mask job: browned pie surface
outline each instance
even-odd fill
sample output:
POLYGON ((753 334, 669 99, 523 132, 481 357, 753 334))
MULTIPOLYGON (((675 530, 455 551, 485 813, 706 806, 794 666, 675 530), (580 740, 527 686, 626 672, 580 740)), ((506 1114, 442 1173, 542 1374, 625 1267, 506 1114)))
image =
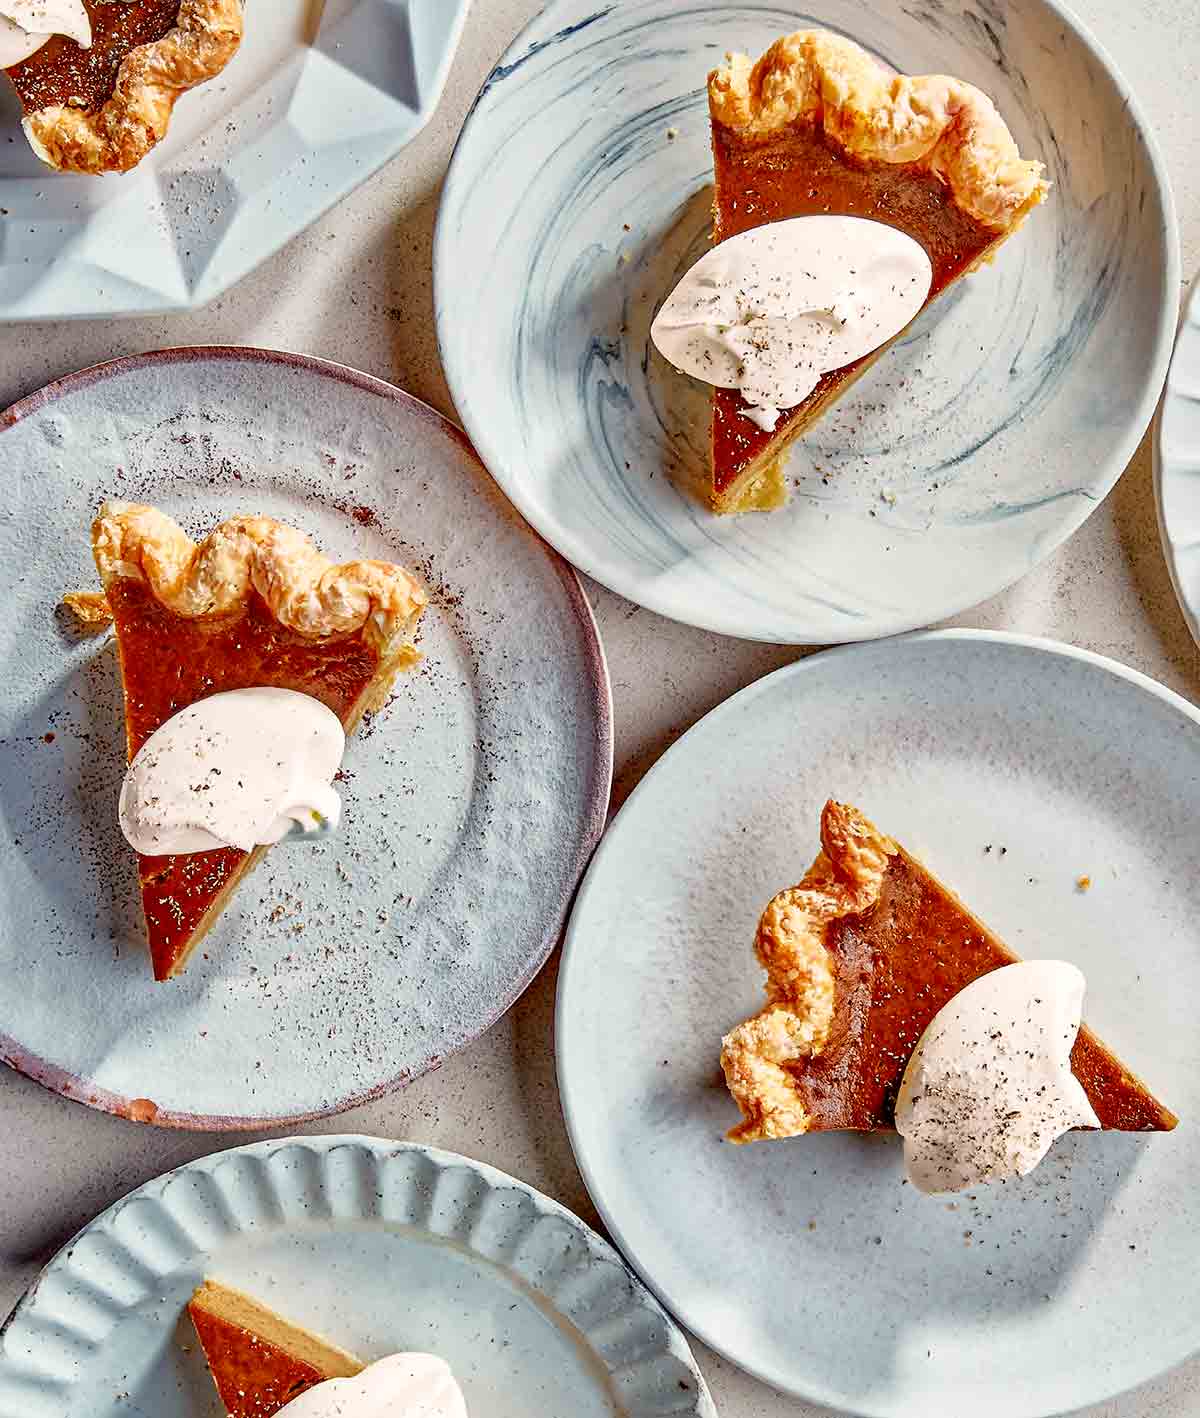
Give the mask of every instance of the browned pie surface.
MULTIPOLYGON (((900 850, 890 861, 877 904, 861 914, 832 922, 826 942, 834 960, 836 1005, 830 1037, 820 1055, 789 1065, 812 1119, 811 1130, 847 1129, 872 1130, 893 1128, 895 1098, 912 1049, 935 1014, 960 990, 982 974, 1019 959, 918 863, 900 850)), ((1080 1030, 1071 1062, 1104 1128, 1136 1131, 1167 1130, 1177 1121, 1086 1027, 1080 1030)))
MULTIPOLYGON (((715 186, 714 239, 718 241, 775 220, 821 214, 858 216, 886 223, 907 233, 925 247, 934 268, 929 301, 972 265, 999 236, 958 208, 941 179, 913 164, 861 163, 825 139, 812 123, 801 122, 765 141, 747 141, 721 124, 713 122, 715 186)), ((765 431, 739 413, 745 406, 737 390, 713 390, 713 493, 719 497, 774 442, 784 443, 788 432, 826 402, 875 356, 870 356, 826 375, 802 406, 783 414, 775 430, 765 431)))
POLYGON ((91 109, 100 107, 113 93, 120 64, 134 47, 159 40, 177 24, 181 0, 135 0, 131 3, 103 3, 99 0, 83 0, 92 24, 93 44, 86 50, 69 38, 54 35, 37 53, 7 71, 27 113, 62 105, 91 109))
MULTIPOLYGON (((209 619, 181 617, 166 609, 142 582, 124 578, 107 589, 122 663, 129 758, 133 757, 153 731, 179 710, 213 693, 258 686, 290 689, 316 697, 348 724, 378 668, 377 656, 360 634, 317 641, 283 627, 253 591, 245 609, 234 616, 209 619)), ((139 869, 150 949, 157 980, 169 977, 209 908, 247 859, 247 853, 230 848, 207 852, 159 857, 139 856, 139 869)))
POLYGON ((329 1375, 283 1348, 192 1302, 189 1311, 220 1398, 231 1418, 270 1418, 306 1390, 325 1380, 329 1375))

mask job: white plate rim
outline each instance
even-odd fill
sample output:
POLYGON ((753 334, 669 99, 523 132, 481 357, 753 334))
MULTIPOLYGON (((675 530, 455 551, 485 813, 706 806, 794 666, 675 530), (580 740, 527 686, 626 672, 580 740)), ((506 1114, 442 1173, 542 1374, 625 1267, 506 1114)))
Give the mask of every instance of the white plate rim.
MULTIPOLYGON (((1174 534, 1165 508, 1164 483, 1170 472, 1164 461, 1162 446, 1162 425, 1169 409, 1179 396, 1174 391, 1172 386, 1178 349, 1172 357, 1158 414, 1154 421, 1153 436, 1154 487, 1157 522, 1171 582, 1184 619, 1196 644, 1200 647, 1200 599, 1189 593, 1179 563, 1182 548, 1174 534)), ((1176 340, 1188 321, 1200 328, 1200 270, 1192 280, 1189 294, 1181 314, 1176 340)))
MULTIPOLYGON (((914 620, 911 614, 880 617, 835 637, 824 634, 817 638, 802 628, 780 639, 777 626, 768 630, 719 613, 719 598, 683 607, 657 589, 656 582, 633 584, 604 558, 603 547, 584 542, 543 514, 535 499, 524 493, 521 478, 509 470, 503 452, 491 437, 487 419, 474 419, 471 404, 454 396, 472 380, 472 371, 457 360, 440 291, 454 277, 450 209, 458 203, 458 188, 470 185, 465 152, 480 103, 498 72, 528 55, 532 32, 550 23, 553 12, 579 6, 583 0, 550 0, 517 34, 485 78, 456 139, 439 200, 433 243, 433 289, 438 345, 448 385, 465 430, 494 479, 524 518, 576 568, 615 593, 672 621, 732 637, 769 643, 822 644, 854 642, 908 633, 936 619, 957 615, 999 594, 1023 578, 1033 566, 1000 579, 983 592, 948 599, 938 616, 914 620)), ((1165 261, 1163 306, 1158 313, 1160 325, 1149 376, 1126 428, 1087 487, 1092 496, 1084 499, 1040 542, 1035 565, 1043 561, 1081 526, 1119 481, 1151 422, 1166 380, 1174 343, 1182 262, 1177 213, 1167 167, 1156 136, 1136 96, 1106 48, 1061 0, 1039 0, 1093 55, 1110 76, 1143 143, 1163 205, 1165 261)), ((608 9, 615 9, 623 0, 613 0, 608 9)), ((609 10, 602 10, 592 18, 602 18, 609 10)))
MULTIPOLYGON (((484 467, 463 429, 429 405, 387 381, 353 367, 303 353, 247 345, 197 344, 168 347, 100 362, 55 379, 0 412, 0 432, 51 405, 59 398, 129 371, 182 362, 209 360, 277 364, 323 374, 401 405, 418 419, 436 425, 484 467)), ((596 718, 597 772, 592 800, 581 808, 584 827, 578 859, 572 868, 575 890, 565 893, 511 998, 502 997, 474 1039, 489 1031, 517 1001, 540 972, 562 936, 578 884, 605 829, 613 779, 614 741, 611 681, 596 618, 577 574, 532 527, 529 531, 551 561, 580 622, 591 670, 590 698, 596 718)), ((419 1069, 404 1072, 318 1110, 275 1116, 215 1115, 159 1108, 150 1120, 139 1115, 138 1100, 107 1089, 43 1059, 6 1034, 0 1033, 0 1060, 54 1093, 104 1112, 158 1127, 188 1131, 259 1131, 331 1117, 373 1101, 439 1067, 448 1054, 429 1059, 419 1069)))
MULTIPOLYGON (((410 1140, 391 1139, 356 1133, 346 1133, 261 1140, 211 1153, 162 1172, 114 1201, 83 1226, 55 1252, 0 1323, 0 1369, 4 1361, 4 1340, 11 1327, 30 1307, 35 1306, 43 1281, 69 1260, 73 1249, 89 1232, 102 1230, 129 1204, 142 1199, 156 1200, 177 1175, 200 1172, 209 1174, 235 1157, 265 1158, 269 1165, 277 1153, 298 1147, 323 1156, 343 1148, 368 1150, 382 1163, 402 1155, 423 1157, 441 1173, 462 1169, 480 1179, 490 1191, 515 1191, 530 1199, 539 1215, 561 1219, 585 1240, 589 1257, 597 1257, 627 1274, 635 1302, 665 1323, 669 1349, 690 1371, 696 1387, 695 1418, 719 1418, 686 1336, 650 1290, 642 1283, 613 1245, 562 1203, 493 1165, 446 1149, 410 1140)), ((460 1244, 478 1259, 498 1265, 493 1258, 460 1237, 460 1244)), ((551 1297, 522 1276, 523 1284, 536 1290, 557 1313, 561 1313, 551 1297)), ((340 1216, 328 1218, 331 1228, 352 1218, 340 1216)), ((443 1239, 433 1230, 426 1231, 431 1240, 443 1239)))
MULTIPOLYGON (((694 729, 721 715, 745 709, 749 701, 775 681, 791 677, 802 678, 811 666, 877 649, 873 642, 828 648, 784 666, 751 683, 705 715, 664 752, 639 783, 614 818, 592 860, 578 891, 564 940, 555 1003, 555 1049, 556 1075, 564 1120, 575 1161, 589 1195, 614 1243, 642 1280, 688 1331, 732 1364, 780 1392, 858 1418, 897 1418, 895 1407, 872 1405, 847 1407, 844 1395, 813 1385, 798 1387, 794 1380, 768 1366, 747 1364, 705 1325, 694 1323, 685 1299, 661 1289, 628 1240, 617 1217, 606 1204, 596 1173, 587 1156, 579 1125, 580 1114, 565 1064, 568 1053, 562 1042, 570 1033, 565 999, 577 953, 576 926, 615 839, 621 813, 639 797, 669 758, 681 751, 694 729)), ((963 642, 1013 647, 1088 664, 1140 689, 1182 714, 1200 729, 1200 707, 1142 672, 1096 652, 1050 638, 1019 633, 965 628, 919 631, 894 638, 894 646, 963 642)), ((1160 1375, 1155 1369, 1097 1399, 1105 1403, 1160 1375)), ((1065 1418, 1078 1409, 1047 1411, 1022 1410, 1018 1418, 1065 1418)), ((1188 1357, 1200 1355, 1200 1344, 1188 1357)))

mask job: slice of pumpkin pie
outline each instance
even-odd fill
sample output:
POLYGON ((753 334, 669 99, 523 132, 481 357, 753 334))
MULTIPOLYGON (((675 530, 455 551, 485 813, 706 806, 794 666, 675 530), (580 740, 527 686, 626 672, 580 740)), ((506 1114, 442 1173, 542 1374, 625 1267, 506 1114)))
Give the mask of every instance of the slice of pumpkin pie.
MULTIPOLYGON (((218 693, 263 687, 291 691, 317 699, 351 732, 365 712, 383 704, 398 673, 417 662, 412 635, 427 602, 426 592, 406 570, 387 561, 363 560, 334 565, 303 532, 268 517, 246 515, 223 522, 197 544, 172 519, 152 507, 110 501, 101 508, 92 530, 92 549, 115 628, 123 684, 128 756, 131 762, 154 732, 180 711, 218 693)), ((228 846, 204 851, 139 854, 139 875, 147 935, 156 980, 176 975, 227 904, 238 884, 268 850, 228 846)))
MULTIPOLYGON (((838 1129, 877 1131, 895 1128, 897 1100, 909 1061, 935 1017, 970 983, 1019 959, 945 884, 853 807, 830 800, 821 814, 821 851, 801 883, 778 894, 766 907, 758 927, 754 950, 767 974, 765 1007, 724 1037, 721 1059, 727 1085, 743 1116, 728 1136, 739 1143, 838 1129)), ((1178 1119, 1086 1025, 1078 1028, 1069 1062, 1102 1128, 1136 1132, 1171 1130, 1178 1119)))

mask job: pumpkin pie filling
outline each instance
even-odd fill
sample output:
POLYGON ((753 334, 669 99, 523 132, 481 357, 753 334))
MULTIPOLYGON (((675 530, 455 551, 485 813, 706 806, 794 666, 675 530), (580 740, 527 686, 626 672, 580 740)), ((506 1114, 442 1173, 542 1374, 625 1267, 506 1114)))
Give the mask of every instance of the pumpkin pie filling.
MULTIPOLYGON (((244 607, 230 617, 192 618, 177 615, 161 604, 143 582, 128 579, 115 582, 107 591, 122 658, 129 757, 131 761, 148 737, 173 714, 210 694, 268 684, 313 696, 335 712, 349 730, 361 715, 363 697, 379 670, 379 655, 358 635, 312 640, 279 623, 258 593, 252 591, 244 607)), ((157 977, 163 979, 218 903, 222 903, 251 864, 253 854, 230 847, 211 851, 162 856, 139 855, 139 878, 157 977)))
POLYGON ((121 64, 135 47, 161 40, 177 23, 181 0, 137 0, 133 3, 100 3, 96 0, 82 0, 92 25, 93 43, 87 50, 68 37, 56 35, 25 61, 6 70, 27 113, 60 106, 88 109, 98 109, 112 96, 121 64))

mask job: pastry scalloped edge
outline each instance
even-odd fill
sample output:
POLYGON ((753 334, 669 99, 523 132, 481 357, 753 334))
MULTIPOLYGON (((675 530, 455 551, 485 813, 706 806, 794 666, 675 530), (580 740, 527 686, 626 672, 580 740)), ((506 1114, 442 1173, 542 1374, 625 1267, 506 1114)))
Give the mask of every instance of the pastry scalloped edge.
POLYGON ((900 849, 853 807, 829 800, 821 815, 821 851, 801 882, 775 896, 761 915, 754 950, 766 973, 766 1006, 723 1038, 721 1062, 727 1085, 744 1118, 727 1136, 735 1143, 790 1137, 808 1132, 811 1122, 800 1087, 787 1064, 822 1052, 834 1015, 836 987, 827 937, 831 924, 841 917, 861 913, 877 902, 890 858, 900 849))
POLYGON ((240 46, 244 24, 242 0, 181 0, 176 26, 159 40, 133 48, 119 66, 113 93, 99 108, 83 109, 64 104, 32 111, 22 122, 27 137, 39 159, 58 170, 95 174, 132 169, 165 136, 179 95, 220 74, 240 46))
POLYGON ((976 86, 946 75, 911 76, 891 73, 853 41, 829 32, 809 30, 781 37, 755 63, 744 54, 730 54, 725 67, 712 71, 708 83, 711 118, 750 140, 763 139, 801 119, 813 120, 848 153, 865 160, 917 164, 939 175, 948 185, 956 203, 974 219, 996 231, 1011 232, 1048 192, 1042 163, 1021 159, 1015 140, 991 99, 976 86))
POLYGON ((232 613, 254 589, 280 623, 300 634, 313 638, 364 631, 384 661, 403 653, 428 600, 425 590, 402 567, 384 561, 364 560, 336 565, 319 551, 307 534, 273 519, 254 515, 225 520, 197 545, 169 516, 150 506, 109 501, 102 506, 92 528, 93 554, 104 587, 124 577, 143 581, 166 608, 186 618, 232 613))

